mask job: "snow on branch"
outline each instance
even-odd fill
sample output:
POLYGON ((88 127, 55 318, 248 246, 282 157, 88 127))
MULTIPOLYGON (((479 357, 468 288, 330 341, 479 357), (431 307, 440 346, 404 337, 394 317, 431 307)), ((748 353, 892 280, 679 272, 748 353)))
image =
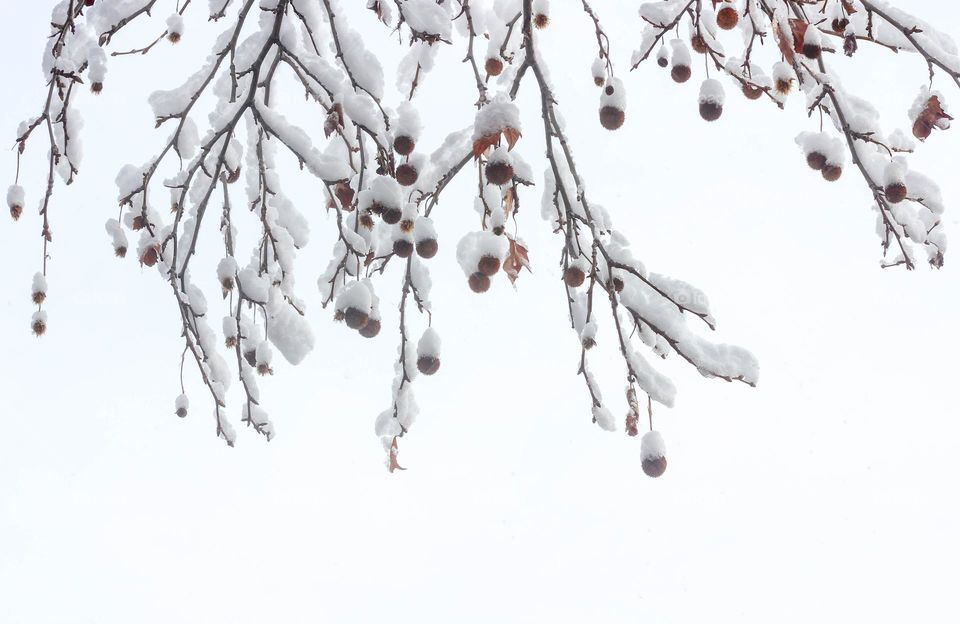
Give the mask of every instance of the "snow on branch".
MULTIPOLYGON (((125 165, 117 176, 119 214, 105 224, 116 257, 134 250, 141 265, 154 268, 169 286, 178 310, 183 345, 181 376, 189 353, 212 400, 216 434, 232 446, 237 436, 227 411, 229 387, 237 379, 242 395, 238 421, 270 440, 276 428, 262 404, 258 381, 281 370, 273 351, 293 365, 304 360, 316 343, 295 280, 298 253, 309 241, 311 222, 283 192, 277 153, 291 154, 316 184, 335 221, 336 240, 327 267, 316 276, 323 307, 362 338, 375 339, 388 324, 400 334, 389 405, 374 421, 391 471, 398 470, 399 440, 411 431, 419 411, 413 388, 418 378, 440 373, 441 341, 433 326, 431 260, 437 253, 444 221, 440 202, 449 183, 465 171, 475 172, 476 231, 464 233, 455 247, 467 288, 483 294, 502 273, 517 288, 531 267, 527 245, 516 233, 520 204, 537 177, 525 157, 545 153, 540 214, 561 240, 558 258, 569 321, 579 346, 578 374, 586 385, 591 420, 606 431, 618 426, 590 365, 591 351, 603 342, 620 354, 625 382, 626 433, 638 436, 643 392, 650 431, 643 437, 644 471, 658 477, 667 466, 662 438, 653 429, 653 402, 672 407, 677 388, 642 352, 665 358, 674 354, 704 376, 756 385, 759 365, 749 351, 702 337, 717 326, 705 293, 686 282, 649 271, 613 221, 618 209, 606 210, 582 178, 537 32, 558 22, 547 0, 366 0, 370 23, 354 20, 339 0, 210 0, 204 17, 225 25, 206 58, 177 86, 148 96, 161 138, 156 156, 141 165, 125 165), (424 145, 417 95, 441 56, 453 54, 475 86, 473 125, 451 129, 441 145, 424 145), (301 89, 322 122, 323 133, 311 133, 271 96, 279 84, 301 89), (380 61, 365 45, 375 34, 399 40, 396 89, 388 89, 380 61), (215 268, 195 266, 202 231, 218 230, 223 246, 215 268), (538 123, 523 129, 517 96, 522 88, 535 89, 538 123), (389 274, 398 278, 399 318, 381 308, 380 289, 389 274), (215 270, 219 290, 205 294, 191 275, 215 270), (211 295, 220 295, 224 312, 212 312, 211 295), (201 100, 213 104, 208 118, 197 113, 201 100)), ((728 84, 748 98, 783 107, 788 97, 802 95, 813 127, 796 138, 806 164, 829 182, 840 178, 851 161, 872 198, 886 267, 916 268, 921 252, 934 268, 944 263, 943 201, 934 182, 909 166, 909 154, 953 121, 945 94, 933 87, 938 78, 960 87, 960 60, 955 42, 928 23, 882 0, 658 0, 641 3, 636 20, 640 43, 629 62, 631 72, 653 58, 678 84, 692 79, 695 55, 702 56, 706 74, 698 95, 699 114, 709 123, 722 119, 728 84), (909 112, 910 131, 884 131, 873 105, 846 90, 831 66, 856 56, 861 44, 914 53, 926 65, 925 82, 909 112)), ((82 86, 97 94, 109 88, 108 63, 130 61, 191 34, 186 22, 201 12, 191 0, 180 0, 171 14, 158 16, 156 0, 62 0, 54 7, 42 65, 46 85, 37 114, 16 129, 17 173, 6 197, 11 216, 20 219, 28 192, 18 181, 26 146, 43 141, 46 183, 39 206, 44 263, 33 279, 31 328, 40 336, 47 328, 47 261, 52 238, 51 201, 59 183, 70 184, 80 171, 82 123, 73 97, 82 86), (155 38, 112 50, 130 23, 158 21, 155 38)), ((620 129, 628 115, 628 78, 617 73, 610 38, 603 26, 609 6, 582 0, 575 4, 577 20, 559 27, 597 43, 589 77, 600 89, 597 118, 607 132, 620 129)), ((174 409, 183 418, 190 404, 182 384, 174 409)))

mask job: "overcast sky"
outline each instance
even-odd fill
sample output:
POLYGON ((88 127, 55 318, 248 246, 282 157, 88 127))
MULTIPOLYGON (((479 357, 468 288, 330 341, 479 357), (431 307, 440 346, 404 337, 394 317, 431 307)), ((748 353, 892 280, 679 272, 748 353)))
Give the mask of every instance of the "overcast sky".
MULTIPOLYGON (((399 277, 389 273, 379 286, 387 316, 379 338, 363 342, 320 307, 315 282, 330 256, 334 225, 317 201, 317 181, 290 168, 282 180, 313 226, 313 240, 300 256, 299 283, 318 342, 314 353, 297 368, 282 362, 261 389, 278 434, 270 444, 243 427, 233 450, 215 437, 209 399, 188 363, 185 380, 193 403, 187 420, 174 417, 182 344, 174 301, 156 272, 115 258, 102 224, 116 212, 114 177, 122 164, 146 162, 167 133, 154 131, 146 97, 150 90, 178 85, 223 26, 202 23, 206 2, 195 2, 180 46, 160 45, 147 57, 113 58, 102 97, 83 94, 85 159, 78 182, 55 197, 47 337, 30 336, 29 282, 40 261, 39 221, 32 210, 43 188, 43 143, 31 144, 22 168, 29 206, 21 222, 0 224, 3 260, 0 469, 0 623, 19 624, 394 622, 958 622, 960 429, 956 375, 960 273, 952 250, 943 270, 882 270, 869 192, 851 168, 833 185, 808 169, 792 137, 817 126, 794 97, 785 111, 740 97, 727 82, 728 104, 721 120, 708 126, 697 114, 696 95, 703 68, 678 87, 654 63, 626 72, 640 30, 634 7, 596 7, 612 38, 616 66, 628 89, 627 123, 615 134, 600 129, 589 68, 595 53, 592 28, 581 12, 556 6, 541 42, 592 198, 606 207, 649 269, 690 281, 707 292, 719 325, 715 338, 750 348, 761 362, 758 388, 705 379, 674 356, 654 363, 679 385, 677 406, 655 412, 668 449, 669 469, 660 480, 641 473, 639 440, 602 431, 590 422, 589 397, 576 373, 580 348, 567 323, 557 264, 560 242, 539 217, 540 188, 526 191, 519 226, 534 265, 513 290, 502 276, 485 296, 471 294, 453 254, 457 239, 475 226, 472 176, 453 185, 436 210, 441 251, 433 261, 435 325, 445 341, 440 374, 416 383, 422 415, 401 446, 402 473, 387 474, 372 423, 390 401, 399 277)), ((12 142, 17 122, 38 112, 44 96, 40 63, 52 1, 22 2, 0 25, 5 81, 0 134, 12 142)), ((835 59, 850 90, 875 101, 886 128, 909 127, 906 112, 927 72, 919 56, 864 49, 853 61, 835 59)), ((456 49, 427 81, 420 96, 430 146, 473 120, 471 78, 456 49)), ((935 135, 911 162, 943 186, 948 237, 957 238, 959 128, 935 135)), ((525 83, 520 102, 529 107, 518 149, 541 172, 543 144, 534 82, 525 83)), ((594 363, 605 397, 619 420, 625 411, 623 362, 611 351, 594 363)), ((902 3, 960 37, 960 8, 934 0, 902 3)), ((389 73, 398 48, 368 14, 357 13, 389 73)), ((157 23, 119 37, 114 49, 137 47, 157 33, 171 0, 160 0, 157 23)), ((280 89, 281 106, 303 112, 300 90, 280 89)), ((16 155, 0 155, 0 172, 12 183, 16 155)), ((960 102, 956 87, 940 77, 936 83, 950 101, 960 102)), ((201 254, 212 286, 217 253, 201 254)), ((239 421, 239 399, 234 395, 229 416, 239 421)))

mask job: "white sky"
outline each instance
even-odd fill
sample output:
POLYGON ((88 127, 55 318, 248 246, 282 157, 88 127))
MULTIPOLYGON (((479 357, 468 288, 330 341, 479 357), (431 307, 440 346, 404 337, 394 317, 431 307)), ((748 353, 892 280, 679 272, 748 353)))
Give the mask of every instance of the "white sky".
MULTIPOLYGON (((629 75, 624 71, 640 30, 634 9, 596 2, 628 90, 627 124, 616 134, 599 128, 589 66, 594 54, 592 27, 582 14, 553 3, 554 21, 541 38, 591 197, 608 208, 650 269, 674 275, 707 290, 720 325, 716 338, 751 348, 762 362, 758 389, 704 379, 674 356, 656 364, 680 386, 677 408, 655 412, 668 447, 670 469, 657 481, 640 473, 639 439, 604 432, 590 423, 589 399, 576 371, 580 349, 568 326, 557 264, 560 242, 539 218, 540 189, 523 194, 519 233, 530 243, 534 275, 524 274, 515 293, 501 276, 486 297, 470 294, 453 254, 459 235, 475 227, 472 174, 447 192, 436 211, 442 251, 433 261, 435 324, 444 339, 443 366, 437 377, 417 381, 421 418, 400 446, 405 473, 388 475, 372 422, 389 401, 399 278, 391 273, 379 285, 387 316, 377 341, 362 341, 321 310, 314 283, 331 253, 332 224, 317 201, 317 182, 290 169, 286 188, 313 222, 314 239, 301 256, 300 285, 317 337, 317 350, 298 368, 281 363, 262 391, 279 435, 269 444, 242 427, 234 450, 215 438, 209 400, 188 364, 189 419, 174 417, 181 343, 173 300, 156 273, 114 258, 102 223, 116 213, 114 177, 121 164, 146 161, 168 130, 155 133, 145 99, 151 89, 177 85, 219 28, 200 23, 206 3, 198 2, 181 46, 161 45, 146 58, 113 59, 102 97, 83 96, 86 162, 74 187, 58 189, 54 205, 48 336, 39 341, 29 334, 29 285, 40 259, 39 223, 32 209, 42 189, 42 142, 29 147, 23 171, 29 206, 21 222, 0 225, 6 280, 2 298, 0 380, 4 402, 0 440, 0 621, 4 624, 327 622, 739 622, 951 622, 960 619, 957 603, 960 442, 956 388, 960 272, 950 251, 943 271, 881 271, 869 193, 851 168, 832 186, 807 169, 792 137, 815 126, 796 97, 782 113, 766 102, 747 102, 729 86, 725 117, 709 126, 697 116, 695 98, 703 68, 680 87, 652 63, 629 75)), ((18 121, 37 112, 42 96, 40 60, 51 2, 23 2, 0 26, 6 85, 0 128, 11 141, 18 121)), ((901 124, 927 69, 918 57, 863 50, 854 63, 838 60, 849 89, 877 103, 888 129, 901 124)), ((471 122, 474 93, 459 48, 429 77, 419 98, 429 125, 424 146, 471 122)), ((911 162, 943 185, 948 235, 958 237, 956 157, 960 141, 956 129, 936 135, 911 162)), ((614 355, 594 362, 607 402, 622 419, 623 363, 614 355)), ((960 36, 960 8, 934 0, 902 4, 960 36)), ((541 171, 542 136, 537 109, 529 109, 518 150, 541 171)), ((117 39, 116 50, 138 46, 157 30, 172 1, 159 0, 157 24, 117 39)), ((373 29, 367 40, 389 65, 398 54, 384 30, 373 29)), ((7 150, 0 165, 11 182, 16 158, 7 150)), ((956 87, 939 78, 948 101, 960 102, 956 87)), ((284 104, 299 110, 300 92, 290 88, 284 104)), ((217 253, 205 255, 212 284, 217 253)), ((535 105, 531 80, 520 101, 535 105)))

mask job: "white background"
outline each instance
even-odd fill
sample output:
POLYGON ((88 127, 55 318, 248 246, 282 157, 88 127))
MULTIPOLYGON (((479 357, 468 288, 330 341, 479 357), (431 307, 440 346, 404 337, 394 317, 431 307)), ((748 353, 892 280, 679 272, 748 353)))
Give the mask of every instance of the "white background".
MULTIPOLYGON (((39 221, 33 210, 43 185, 43 141, 30 144, 22 172, 29 205, 21 222, 0 224, 3 282, 0 313, 0 622, 7 624, 79 623, 412 622, 957 622, 960 445, 956 387, 960 274, 951 252, 942 271, 881 270, 869 194, 852 167, 833 185, 807 169, 792 137, 816 126, 795 96, 785 111, 740 97, 729 83, 725 116, 710 126, 698 117, 695 97, 704 68, 678 87, 653 62, 627 74, 628 56, 640 39, 635 7, 595 4, 613 40, 616 65, 628 88, 627 124, 615 134, 599 128, 589 66, 595 52, 592 27, 576 5, 554 2, 554 21, 541 40, 591 198, 607 207, 649 268, 687 280, 707 291, 719 323, 718 339, 750 347, 762 362, 759 388, 703 379, 675 356, 655 364, 673 376, 680 390, 676 408, 655 412, 668 446, 669 470, 657 481, 641 474, 638 440, 590 424, 589 400, 577 371, 579 346, 568 326, 557 264, 560 242, 539 218, 540 189, 527 190, 518 223, 535 267, 512 289, 502 275, 484 297, 470 294, 454 256, 455 241, 478 222, 472 209, 473 174, 451 187, 434 214, 441 230, 441 252, 433 262, 435 325, 445 340, 440 374, 416 383, 422 414, 400 448, 404 473, 387 474, 372 421, 389 404, 399 276, 390 272, 379 284, 385 300, 384 330, 374 342, 360 339, 319 306, 314 280, 326 265, 333 235, 314 180, 290 168, 286 188, 313 223, 313 242, 301 255, 299 284, 317 335, 317 350, 298 368, 281 363, 262 391, 279 434, 270 444, 242 427, 234 450, 215 438, 209 399, 188 362, 189 418, 174 417, 180 351, 179 322, 169 288, 154 271, 114 258, 102 223, 116 213, 114 177, 121 164, 147 161, 168 131, 153 131, 146 95, 179 83, 223 26, 203 23, 206 2, 194 2, 181 45, 160 44, 149 56, 113 59, 102 97, 81 93, 86 151, 80 179, 54 197, 48 337, 30 336, 29 284, 40 259, 39 221)), ((0 129, 11 144, 18 121, 38 113, 44 92, 39 66, 51 2, 21 2, 0 24, 0 46, 5 70, 0 129)), ((865 50, 853 60, 834 59, 850 90, 875 101, 888 128, 909 127, 906 112, 927 72, 918 56, 865 50)), ((418 96, 427 124, 424 147, 472 121, 473 89, 459 39, 418 96)), ((958 238, 957 129, 935 135, 911 162, 943 184, 948 235, 958 238)), ((522 89, 521 104, 530 105, 518 149, 541 172, 543 144, 533 80, 522 89)), ((594 364, 610 407, 622 420, 624 370, 615 352, 594 364)), ((389 68, 403 49, 363 11, 354 21, 389 68)), ((960 37, 960 9, 932 0, 900 3, 960 37)), ((130 28, 112 49, 136 47, 159 32, 173 2, 160 0, 155 24, 130 28)), ((316 129, 316 114, 293 88, 280 92, 299 122, 316 129)), ((0 169, 12 183, 16 158, 11 150, 0 155, 0 169)), ((218 245, 211 225, 207 261, 212 286, 218 245)), ((957 88, 941 76, 935 85, 958 103, 957 88)), ((240 402, 234 396, 230 416, 238 422, 240 402)), ((214 320, 227 309, 211 299, 214 320)))

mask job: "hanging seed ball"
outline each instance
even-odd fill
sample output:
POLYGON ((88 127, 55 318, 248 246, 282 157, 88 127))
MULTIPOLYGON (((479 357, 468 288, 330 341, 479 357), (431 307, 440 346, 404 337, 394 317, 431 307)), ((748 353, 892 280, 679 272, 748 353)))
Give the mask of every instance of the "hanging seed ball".
POLYGON ((887 201, 891 203, 898 203, 904 200, 907 195, 907 188, 902 182, 895 182, 886 185, 884 191, 887 201))
POLYGON ((705 54, 707 51, 707 46, 705 41, 702 36, 698 34, 694 34, 691 38, 691 46, 695 52, 701 54, 705 54))
POLYGON ((439 358, 434 356, 425 355, 418 358, 417 363, 418 370, 425 375, 433 375, 440 369, 440 362, 439 358))
POLYGON ((605 86, 601 100, 601 107, 599 111, 599 118, 602 126, 608 130, 617 130, 623 125, 625 117, 624 108, 625 104, 625 100, 622 92, 617 92, 615 85, 619 88, 622 88, 622 83, 618 80, 613 79, 605 86))
POLYGON ((401 163, 396 169, 396 181, 402 186, 411 186, 416 183, 418 176, 418 171, 414 166, 408 163, 401 163))
POLYGON ((722 106, 716 102, 708 101, 699 103, 699 111, 702 118, 707 121, 715 121, 721 117, 722 113, 722 106))
POLYGON ((535 27, 539 29, 543 29, 547 27, 549 23, 549 18, 547 15, 540 13, 542 14, 536 14, 533 18, 533 22, 535 27))
POLYGON ((369 320, 369 316, 367 312, 353 307, 349 307, 344 312, 344 321, 349 328, 359 330, 367 324, 369 320))
POLYGON ((818 171, 823 169, 827 162, 827 159, 825 155, 817 151, 813 151, 806 155, 806 159, 807 163, 810 168, 818 171))
POLYGON ((849 22, 847 18, 840 18, 832 20, 831 27, 833 32, 839 35, 844 33, 846 29, 849 22))
POLYGON ((618 293, 622 292, 624 287, 624 283, 622 279, 618 277, 614 277, 612 281, 614 289, 618 293))
POLYGON ((91 85, 91 92, 95 94, 99 94, 103 91, 103 86, 102 82, 92 82, 91 85))
POLYGON ((407 239, 403 238, 395 241, 393 245, 393 251, 399 258, 408 258, 412 255, 414 248, 413 243, 407 239))
POLYGON ((742 91, 745 97, 751 100, 756 100, 760 98, 764 93, 762 89, 751 84, 746 83, 742 85, 742 91))
POLYGON ((491 184, 499 186, 505 185, 513 179, 513 168, 510 163, 502 161, 494 161, 488 162, 485 168, 485 173, 487 181, 491 184))
POLYGON ((372 230, 374 226, 374 220, 370 214, 364 213, 366 214, 361 215, 359 221, 360 225, 368 230, 372 230))
POLYGON ((663 475, 667 466, 667 462, 666 458, 661 456, 656 458, 647 458, 642 460, 642 468, 644 473, 650 477, 657 478, 663 475))
POLYGON ((736 8, 732 6, 728 5, 719 10, 716 15, 717 25, 724 30, 731 30, 737 26, 739 18, 736 8))
POLYGON ((601 125, 608 130, 617 130, 623 125, 625 118, 625 112, 613 106, 605 106, 600 109, 599 114, 601 125))
POLYGON ((438 253, 438 243, 436 239, 424 239, 416 242, 416 250, 419 256, 425 259, 433 258, 438 253))
POLYGON ((158 259, 158 254, 159 250, 157 246, 153 245, 144 250, 140 258, 140 264, 150 267, 155 265, 158 259))
POLYGON ((489 255, 481 257, 478 263, 478 272, 486 276, 493 276, 499 271, 501 264, 500 259, 489 255))
POLYGON ((690 67, 686 65, 674 65, 671 71, 671 78, 677 83, 684 83, 689 80, 692 74, 692 71, 690 67))
POLYGON ((400 208, 394 207, 382 207, 381 216, 384 222, 390 225, 394 225, 400 221, 402 216, 402 212, 400 208))
POLYGON ((922 141, 929 137, 934 126, 922 118, 915 119, 912 129, 913 135, 917 138, 922 141))
POLYGON ((482 293, 487 291, 490 287, 490 278, 482 273, 476 272, 471 275, 468 280, 469 286, 472 291, 476 293, 482 293))
POLYGON ((832 182, 838 180, 842 174, 842 168, 837 165, 826 163, 821 170, 822 177, 826 180, 832 182))
POLYGON ((415 141, 410 137, 405 135, 401 135, 396 137, 393 144, 394 149, 399 155, 408 156, 413 152, 415 147, 415 141))
POLYGON ((699 102, 699 111, 702 118, 709 122, 715 121, 721 117, 723 111, 724 95, 723 87, 720 82, 714 79, 707 79, 702 84, 698 100, 699 102))
POLYGON ((362 327, 359 330, 360 335, 366 338, 373 338, 379 334, 381 327, 381 323, 379 319, 369 318, 366 324, 362 327))
POLYGON ((583 270, 577 266, 570 266, 565 270, 563 279, 567 287, 576 288, 583 284, 586 276, 583 270))
POLYGON ((503 69, 503 64, 501 60, 495 57, 491 57, 485 60, 485 69, 486 73, 490 76, 499 76, 503 69))
POLYGON ((649 431, 642 436, 641 444, 642 469, 648 476, 656 478, 661 476, 665 472, 667 464, 663 439, 660 433, 656 431, 649 431))
POLYGON ((31 330, 35 336, 39 337, 45 334, 47 327, 45 321, 41 318, 37 318, 32 321, 31 326, 31 330))

